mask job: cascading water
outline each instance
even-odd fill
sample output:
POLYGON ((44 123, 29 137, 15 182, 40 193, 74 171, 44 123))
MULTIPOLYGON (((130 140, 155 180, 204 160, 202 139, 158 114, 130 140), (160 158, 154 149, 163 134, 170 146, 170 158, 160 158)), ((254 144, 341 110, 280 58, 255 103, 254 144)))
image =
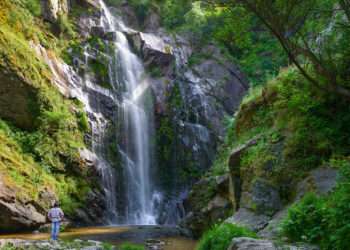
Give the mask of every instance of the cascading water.
POLYGON ((152 164, 150 135, 152 134, 152 119, 149 110, 152 110, 152 103, 144 68, 139 58, 131 51, 126 37, 123 33, 125 27, 123 23, 112 16, 109 10, 102 0, 101 1, 102 13, 101 24, 106 31, 115 33, 114 51, 115 55, 110 65, 110 77, 115 89, 122 90, 120 109, 121 116, 124 120, 120 126, 120 132, 122 136, 122 140, 119 144, 119 149, 123 162, 123 176, 117 180, 124 183, 123 190, 125 194, 119 194, 125 201, 123 211, 118 211, 119 218, 123 218, 118 222, 125 224, 140 224, 145 225, 156 224, 155 202, 159 201, 159 197, 154 190, 151 180, 151 164, 152 164))

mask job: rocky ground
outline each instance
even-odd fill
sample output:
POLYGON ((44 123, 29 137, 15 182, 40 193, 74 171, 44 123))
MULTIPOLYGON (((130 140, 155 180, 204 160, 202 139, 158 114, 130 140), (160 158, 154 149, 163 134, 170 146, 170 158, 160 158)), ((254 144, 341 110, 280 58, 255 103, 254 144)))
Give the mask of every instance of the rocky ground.
POLYGON ((8 239, 4 240, 0 240, 0 250, 23 250, 27 249, 32 250, 76 250, 95 250, 116 249, 112 246, 96 241, 89 241, 75 240, 70 242, 62 241, 33 241, 14 239, 8 239))

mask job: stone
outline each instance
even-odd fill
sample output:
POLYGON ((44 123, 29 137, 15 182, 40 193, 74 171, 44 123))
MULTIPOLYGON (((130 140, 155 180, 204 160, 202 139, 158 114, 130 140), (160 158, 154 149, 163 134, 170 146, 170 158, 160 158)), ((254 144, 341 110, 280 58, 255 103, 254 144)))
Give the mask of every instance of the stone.
MULTIPOLYGON (((81 241, 74 240, 73 242, 67 241, 57 241, 39 240, 37 241, 31 240, 9 239, 0 239, 0 247, 6 247, 10 246, 10 248, 14 247, 17 249, 29 249, 46 250, 50 249, 51 250, 59 250, 68 249, 72 250, 76 249, 85 250, 103 250, 104 248, 102 242, 94 241, 85 241, 79 240, 81 241)), ((113 247, 110 249, 113 250, 117 248, 113 247)))
POLYGON ((57 22, 60 15, 67 15, 69 11, 69 5, 67 0, 41 0, 41 7, 44 20, 49 21, 47 22, 55 23, 57 22))
POLYGON ((229 250, 277 250, 277 249, 273 243, 273 242, 266 240, 260 240, 249 238, 243 237, 239 237, 241 238, 234 238, 231 243, 231 244, 228 249, 229 250))
POLYGON ((309 192, 313 191, 320 195, 323 195, 328 193, 332 191, 336 185, 338 171, 336 169, 329 167, 322 167, 315 169, 310 172, 309 176, 299 183, 297 187, 297 191, 296 200, 300 200, 307 192, 309 192))
POLYGON ((33 230, 44 224, 46 221, 46 215, 45 210, 41 205, 34 201, 25 201, 19 200, 16 196, 16 191, 6 186, 3 182, 0 175, 0 232, 14 232, 20 230, 24 231, 27 230, 33 230))
POLYGON ((280 243, 274 243, 273 241, 261 239, 256 239, 245 237, 240 237, 238 238, 234 238, 231 243, 228 249, 226 250, 319 250, 319 247, 311 245, 305 244, 294 244, 292 245, 280 243))
MULTIPOLYGON (((251 200, 253 208, 256 212, 256 213, 261 214, 273 215, 274 214, 282 208, 282 202, 277 188, 270 184, 265 180, 261 179, 257 179, 253 184, 251 192, 251 200)), ((244 206, 244 204, 241 205, 244 206)))
POLYGON ((136 51, 140 54, 143 59, 146 66, 149 67, 159 67, 163 73, 169 73, 171 69, 171 64, 175 62, 175 58, 173 54, 173 49, 171 45, 166 43, 162 38, 156 35, 151 33, 135 32, 128 32, 126 34, 129 40, 132 44, 136 51))
POLYGON ((262 214, 257 214, 244 208, 241 208, 232 216, 225 220, 225 222, 229 223, 236 224, 246 227, 253 231, 257 232, 261 230, 266 227, 267 224, 269 223, 270 217, 262 214))

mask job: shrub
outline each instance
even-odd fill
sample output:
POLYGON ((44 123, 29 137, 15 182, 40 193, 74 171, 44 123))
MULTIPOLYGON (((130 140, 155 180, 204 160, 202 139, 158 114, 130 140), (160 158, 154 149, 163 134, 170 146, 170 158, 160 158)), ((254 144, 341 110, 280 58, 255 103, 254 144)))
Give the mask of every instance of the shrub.
POLYGON ((286 236, 292 241, 303 241, 321 245, 321 249, 329 249, 346 250, 350 244, 350 205, 350 166, 349 162, 343 160, 333 161, 331 162, 340 167, 340 177, 336 188, 333 193, 326 197, 319 197, 314 194, 308 194, 297 204, 293 206, 289 209, 287 218, 281 223, 282 235, 286 236))
POLYGON ((316 242, 320 240, 325 236, 324 233, 326 230, 326 225, 324 225, 324 218, 326 217, 325 210, 325 204, 324 200, 318 197, 315 194, 311 193, 305 196, 301 201, 301 202, 293 206, 289 209, 287 217, 282 224, 282 228, 284 235, 288 237, 291 241, 299 241, 316 242))
POLYGON ((215 226, 204 234, 200 240, 197 250, 226 250, 229 246, 233 238, 238 237, 250 237, 255 238, 257 234, 243 227, 237 226, 238 225, 223 223, 225 224, 217 225, 215 226))

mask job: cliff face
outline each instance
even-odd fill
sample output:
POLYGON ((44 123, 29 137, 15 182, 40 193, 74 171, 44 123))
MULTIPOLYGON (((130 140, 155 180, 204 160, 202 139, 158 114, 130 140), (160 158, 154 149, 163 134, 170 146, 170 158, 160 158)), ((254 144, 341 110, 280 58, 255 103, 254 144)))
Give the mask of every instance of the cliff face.
MULTIPOLYGON (((226 132, 224 122, 225 117, 230 116, 235 112, 248 88, 248 83, 245 77, 236 65, 232 64, 215 44, 208 44, 200 48, 196 45, 192 44, 190 39, 184 34, 170 34, 162 28, 156 10, 151 11, 142 23, 140 23, 129 5, 124 4, 114 11, 121 15, 126 23, 130 23, 134 28, 143 30, 130 30, 127 34, 129 40, 138 54, 142 58, 151 77, 152 87, 155 100, 156 140, 156 146, 157 172, 160 178, 156 178, 156 185, 166 194, 167 200, 164 205, 163 211, 172 211, 174 207, 182 206, 182 199, 194 182, 212 165, 218 146, 222 141, 226 132)), ((160 217, 160 222, 175 223, 178 218, 174 215, 160 217)))
MULTIPOLYGON (((349 142, 342 136, 329 136, 329 132, 337 134, 338 126, 343 127, 341 134, 348 134, 345 123, 334 120, 333 111, 336 105, 339 114, 347 120, 348 105, 318 93, 307 85, 304 78, 293 68, 281 71, 280 75, 256 92, 252 92, 242 103, 235 117, 234 123, 229 129, 228 135, 211 170, 207 173, 206 177, 194 185, 189 197, 185 201, 187 215, 183 221, 183 225, 191 229, 194 235, 199 237, 214 224, 225 222, 244 226, 258 233, 259 237, 278 239, 285 228, 286 221, 293 230, 296 223, 303 229, 303 224, 299 224, 295 216, 300 211, 308 221, 308 213, 299 207, 293 208, 312 193, 320 200, 339 195, 339 180, 346 177, 340 177, 340 172, 348 168, 347 150, 343 151, 344 147, 349 142), (332 160, 332 153, 342 151, 341 161, 332 160), (227 180, 221 182, 217 180, 227 180)), ((326 206, 321 208, 330 211, 326 206)), ((315 206, 309 202, 307 206, 315 206)), ((313 226, 317 227, 317 221, 313 226)))
MULTIPOLYGON (((69 218, 80 224, 106 223, 109 197, 104 185, 103 178, 106 164, 111 167, 112 174, 121 180, 123 168, 117 148, 118 140, 123 140, 123 136, 116 133, 120 121, 118 111, 120 92, 114 88, 111 82, 109 65, 113 59, 110 54, 116 35, 101 28, 101 7, 98 1, 72 1, 58 0, 42 1, 41 5, 34 5, 29 8, 7 0, 1 3, 0 18, 0 117, 1 153, 0 162, 1 206, 5 212, 0 218, 1 230, 12 231, 35 228, 45 222, 45 213, 53 200, 60 200, 69 218), (16 14, 16 22, 11 21, 10 12, 16 14), (13 195, 22 191, 23 195, 13 195)), ((162 29, 156 12, 152 13, 141 26, 132 7, 125 4, 114 7, 115 15, 123 18, 126 28, 124 32, 137 55, 142 59, 150 79, 152 96, 155 106, 153 112, 156 125, 154 139, 156 161, 152 170, 155 185, 165 198, 159 206, 158 223, 175 223, 181 215, 182 198, 195 180, 211 165, 219 143, 225 134, 223 122, 225 116, 233 114, 247 89, 247 81, 238 68, 227 60, 215 45, 207 45, 202 48, 193 47, 187 36, 171 35, 162 29), (174 208, 168 213, 169 207, 174 208)), ((118 192, 124 192, 121 181, 110 187, 118 192)), ((123 206, 124 202, 121 198, 117 206, 123 206)))

